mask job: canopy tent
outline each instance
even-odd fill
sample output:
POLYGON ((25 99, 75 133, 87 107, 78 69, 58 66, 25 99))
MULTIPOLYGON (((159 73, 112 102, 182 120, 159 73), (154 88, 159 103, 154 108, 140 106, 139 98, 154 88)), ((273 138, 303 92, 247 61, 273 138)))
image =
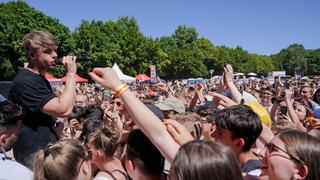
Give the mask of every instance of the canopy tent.
MULTIPOLYGON (((83 83, 89 81, 87 79, 83 78, 76 74, 76 82, 79 83, 83 83)), ((67 78, 65 75, 62 79, 61 77, 61 81, 63 82, 66 82, 67 78)))
POLYGON ((152 80, 152 78, 147 76, 146 74, 139 74, 134 78, 139 81, 143 81, 152 80))
POLYGON ((124 82, 134 82, 135 80, 135 78, 124 74, 123 73, 118 66, 117 63, 113 63, 115 64, 112 66, 112 68, 116 73, 121 81, 124 82))
POLYGON ((243 73, 235 73, 234 76, 243 76, 245 74, 243 73))
POLYGON ((61 81, 61 80, 57 78, 50 74, 47 74, 46 72, 45 77, 48 81, 61 81))
POLYGON ((247 74, 249 76, 257 76, 257 74, 252 72, 247 74))
POLYGON ((56 92, 58 91, 56 90, 61 88, 59 87, 63 84, 62 83, 61 79, 59 79, 50 74, 45 74, 45 77, 49 82, 53 91, 56 92))

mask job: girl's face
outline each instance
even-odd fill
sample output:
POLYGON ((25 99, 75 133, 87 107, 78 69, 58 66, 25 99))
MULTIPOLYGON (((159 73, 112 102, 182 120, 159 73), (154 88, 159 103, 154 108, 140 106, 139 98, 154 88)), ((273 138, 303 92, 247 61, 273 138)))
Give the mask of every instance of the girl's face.
POLYGON ((269 179, 276 180, 288 179, 292 179, 297 176, 296 175, 298 171, 297 166, 292 158, 287 152, 284 144, 281 139, 276 136, 272 139, 270 143, 267 144, 265 149, 260 153, 263 157, 261 161, 261 168, 262 172, 260 176, 264 176, 268 175, 269 179))
POLYGON ((262 96, 262 100, 263 102, 267 102, 271 101, 273 94, 270 92, 266 91, 264 92, 263 92, 262 96))
POLYGON ((307 112, 304 106, 302 105, 298 105, 295 107, 295 111, 300 121, 304 121, 302 120, 306 119, 307 115, 307 112))

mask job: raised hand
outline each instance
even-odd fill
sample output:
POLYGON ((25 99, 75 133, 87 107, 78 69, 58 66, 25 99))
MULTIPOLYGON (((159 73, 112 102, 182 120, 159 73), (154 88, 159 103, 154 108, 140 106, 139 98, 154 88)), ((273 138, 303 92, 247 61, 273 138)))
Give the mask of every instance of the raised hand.
POLYGON ((72 74, 75 75, 77 70, 76 65, 76 56, 64 56, 63 59, 63 65, 66 70, 68 74, 72 74))
POLYGON ((195 140, 194 139, 188 130, 181 124, 174 120, 170 120, 168 119, 164 121, 165 126, 166 124, 167 130, 175 141, 180 145, 181 145, 189 141, 195 140))
POLYGON ((231 65, 229 64, 227 64, 224 68, 224 77, 225 83, 232 82, 233 82, 233 69, 231 65))
POLYGON ((229 107, 235 105, 236 105, 238 104, 229 98, 225 96, 218 93, 213 92, 209 94, 212 95, 214 99, 215 104, 217 105, 221 105, 225 107, 229 107))
POLYGON ((120 80, 115 71, 114 72, 112 68, 94 68, 92 72, 89 73, 92 79, 96 81, 106 88, 107 88, 114 91, 122 84, 120 80))

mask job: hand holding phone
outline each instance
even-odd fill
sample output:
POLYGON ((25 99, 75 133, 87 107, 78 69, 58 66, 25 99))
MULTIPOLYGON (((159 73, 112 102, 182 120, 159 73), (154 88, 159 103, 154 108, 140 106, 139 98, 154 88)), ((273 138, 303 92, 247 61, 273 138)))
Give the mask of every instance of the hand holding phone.
POLYGON ((287 114, 288 110, 289 109, 285 106, 280 106, 280 114, 285 115, 287 114))

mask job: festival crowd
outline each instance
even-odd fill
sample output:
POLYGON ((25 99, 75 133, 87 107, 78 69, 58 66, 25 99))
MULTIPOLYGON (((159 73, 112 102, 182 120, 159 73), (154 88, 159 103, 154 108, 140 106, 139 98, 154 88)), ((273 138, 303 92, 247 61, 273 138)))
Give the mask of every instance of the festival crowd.
POLYGON ((32 31, 24 36, 22 43, 28 58, 29 65, 14 78, 8 98, 0 97, 0 179, 27 179, 42 180, 79 179, 110 180, 114 179, 125 180, 129 179, 138 180, 169 179, 173 180, 256 179, 284 180, 289 179, 303 179, 316 180, 320 179, 320 79, 316 77, 308 79, 283 78, 277 77, 273 79, 263 78, 253 78, 243 79, 235 78, 232 66, 228 64, 224 67, 224 72, 219 78, 208 80, 204 83, 187 84, 177 80, 168 82, 158 79, 156 83, 142 82, 126 83, 121 81, 114 70, 108 67, 94 68, 89 74, 95 83, 76 84, 75 78, 77 70, 75 56, 62 57, 68 81, 62 86, 54 91, 43 75, 55 67, 57 56, 57 41, 53 35, 45 31, 32 31))

